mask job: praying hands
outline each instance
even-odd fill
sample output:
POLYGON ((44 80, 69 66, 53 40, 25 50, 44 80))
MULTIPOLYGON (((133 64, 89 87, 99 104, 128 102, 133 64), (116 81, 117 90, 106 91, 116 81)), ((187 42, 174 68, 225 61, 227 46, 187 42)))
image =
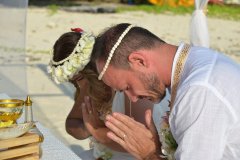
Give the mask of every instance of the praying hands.
POLYGON ((111 131, 107 133, 107 136, 114 141, 118 143, 126 150, 133 155, 138 159, 145 159, 145 160, 149 159, 153 160, 162 159, 159 157, 160 151, 160 143, 159 143, 157 131, 153 123, 151 110, 147 110, 145 114, 145 116, 146 126, 136 121, 132 118, 120 113, 113 113, 112 115, 108 115, 106 118, 106 125, 111 131))

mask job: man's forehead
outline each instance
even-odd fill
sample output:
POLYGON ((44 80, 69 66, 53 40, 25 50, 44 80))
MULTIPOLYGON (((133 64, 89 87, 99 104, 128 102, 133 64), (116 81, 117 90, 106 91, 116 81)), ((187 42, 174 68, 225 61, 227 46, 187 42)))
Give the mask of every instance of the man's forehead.
POLYGON ((114 75, 114 72, 112 73, 109 72, 110 68, 111 70, 110 65, 109 67, 106 71, 102 78, 102 81, 109 86, 113 88, 114 86, 113 87, 114 84, 113 83, 116 78, 116 75, 114 75))
MULTIPOLYGON (((113 65, 109 64, 109 65, 106 70, 102 78, 102 81, 107 85, 114 89, 118 90, 121 85, 124 80, 122 79, 126 76, 125 75, 121 75, 122 73, 122 69, 114 67, 113 65)), ((96 63, 96 65, 98 73, 101 73, 102 70, 105 64, 106 63, 102 60, 97 60, 96 63)))
POLYGON ((119 90, 125 81, 126 76, 120 71, 121 69, 116 68, 112 66, 109 66, 104 75, 103 76, 102 80, 103 80, 105 84, 106 84, 112 88, 116 90, 119 90))

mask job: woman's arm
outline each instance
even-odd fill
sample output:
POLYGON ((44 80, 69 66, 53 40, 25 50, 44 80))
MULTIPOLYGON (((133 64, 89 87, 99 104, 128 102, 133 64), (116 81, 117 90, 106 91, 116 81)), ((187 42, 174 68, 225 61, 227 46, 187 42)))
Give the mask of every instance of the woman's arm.
MULTIPOLYGON (((104 124, 104 122, 100 120, 97 113, 92 114, 84 113, 85 117, 85 122, 83 119, 82 104, 84 101, 84 97, 88 96, 87 95, 87 90, 88 84, 86 79, 82 79, 73 85, 77 88, 75 100, 73 107, 68 116, 66 120, 66 132, 75 138, 81 140, 87 138, 91 135, 99 142, 114 150, 121 151, 125 151, 122 147, 107 137, 107 133, 109 130, 104 124), (79 86, 81 86, 80 88, 79 90, 79 86), (80 91, 81 88, 81 93, 80 91)), ((88 101, 84 103, 87 104, 89 100, 86 100, 88 101)), ((94 111, 96 111, 95 108, 94 111)))
POLYGON ((107 137, 107 132, 111 131, 105 126, 104 122, 99 119, 98 114, 95 107, 90 103, 90 101, 89 97, 85 97, 85 102, 83 106, 82 104, 82 111, 83 115, 84 123, 86 127, 92 135, 99 143, 103 144, 108 147, 114 150, 122 152, 126 152, 121 146, 107 137))
POLYGON ((82 140, 83 139, 87 138, 91 135, 98 141, 103 144, 115 150, 120 151, 124 151, 124 149, 119 145, 110 139, 106 135, 109 130, 104 124, 104 122, 99 119, 98 114, 94 114, 94 117, 91 116, 87 114, 85 114, 85 123, 83 119, 82 108, 82 103, 84 102, 84 98, 85 96, 86 98, 87 94, 88 83, 86 79, 82 79, 76 83, 73 82, 77 90, 76 91, 75 101, 73 107, 68 116, 65 124, 67 133, 74 137, 74 138, 82 140))
POLYGON ((86 128, 83 121, 81 103, 85 102, 84 101, 84 96, 88 95, 86 94, 87 86, 88 85, 86 79, 82 79, 82 80, 74 82, 73 83, 76 88, 76 92, 75 101, 72 109, 67 117, 65 125, 67 133, 74 137, 74 138, 82 140, 83 139, 85 139, 90 136, 90 134, 86 128), (81 93, 80 90, 80 88, 81 89, 81 93), (80 87, 81 85, 81 88, 80 87))

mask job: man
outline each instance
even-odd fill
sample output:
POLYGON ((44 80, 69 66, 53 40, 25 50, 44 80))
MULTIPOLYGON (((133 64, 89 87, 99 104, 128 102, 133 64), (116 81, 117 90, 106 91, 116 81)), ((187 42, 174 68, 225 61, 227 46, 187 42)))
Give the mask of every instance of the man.
MULTIPOLYGON (((119 24, 110 28, 98 37, 95 43, 92 55, 92 59, 96 64, 99 74, 99 79, 114 89, 125 92, 133 102, 143 98, 148 99, 156 103, 162 100, 165 94, 165 88, 171 91, 170 113, 169 121, 172 134, 178 145, 175 155, 175 159, 180 160, 230 160, 235 160, 240 159, 240 98, 237 96, 240 89, 240 66, 225 56, 207 48, 197 47, 192 47, 183 43, 178 46, 171 45, 166 43, 155 35, 143 28, 128 24, 119 24)), ((107 117, 106 126, 113 131, 108 133, 108 137, 115 141, 121 145, 138 159, 160 159, 158 149, 155 143, 156 140, 150 120, 151 113, 146 113, 147 127, 141 125, 129 117, 123 115, 115 112, 113 115, 107 117)))

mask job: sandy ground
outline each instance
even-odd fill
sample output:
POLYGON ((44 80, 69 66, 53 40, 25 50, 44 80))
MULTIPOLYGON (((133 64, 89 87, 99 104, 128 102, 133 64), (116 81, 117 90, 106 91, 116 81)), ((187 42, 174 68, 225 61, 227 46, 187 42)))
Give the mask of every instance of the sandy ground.
MULTIPOLYGON (((55 85, 49 78, 46 71, 46 67, 49 61, 50 57, 48 53, 55 41, 62 33, 70 31, 70 28, 79 27, 97 34, 105 28, 113 24, 125 22, 133 23, 144 27, 155 33, 160 37, 168 42, 176 45, 182 42, 189 42, 189 24, 191 16, 187 15, 182 16, 149 14, 141 12, 133 12, 117 14, 97 14, 85 13, 67 12, 59 10, 56 14, 51 15, 47 9, 41 8, 28 8, 27 25, 27 34, 28 62, 29 64, 27 69, 28 77, 28 86, 29 94, 32 96, 34 104, 33 104, 35 119, 42 123, 45 126, 62 141, 71 148, 74 152, 78 154, 82 151, 88 148, 88 140, 79 141, 68 135, 65 131, 65 119, 73 104, 73 98, 74 90, 72 86, 68 85, 55 85)), ((240 62, 240 22, 227 20, 209 18, 208 20, 211 48, 224 52, 232 58, 239 62, 240 62)))

